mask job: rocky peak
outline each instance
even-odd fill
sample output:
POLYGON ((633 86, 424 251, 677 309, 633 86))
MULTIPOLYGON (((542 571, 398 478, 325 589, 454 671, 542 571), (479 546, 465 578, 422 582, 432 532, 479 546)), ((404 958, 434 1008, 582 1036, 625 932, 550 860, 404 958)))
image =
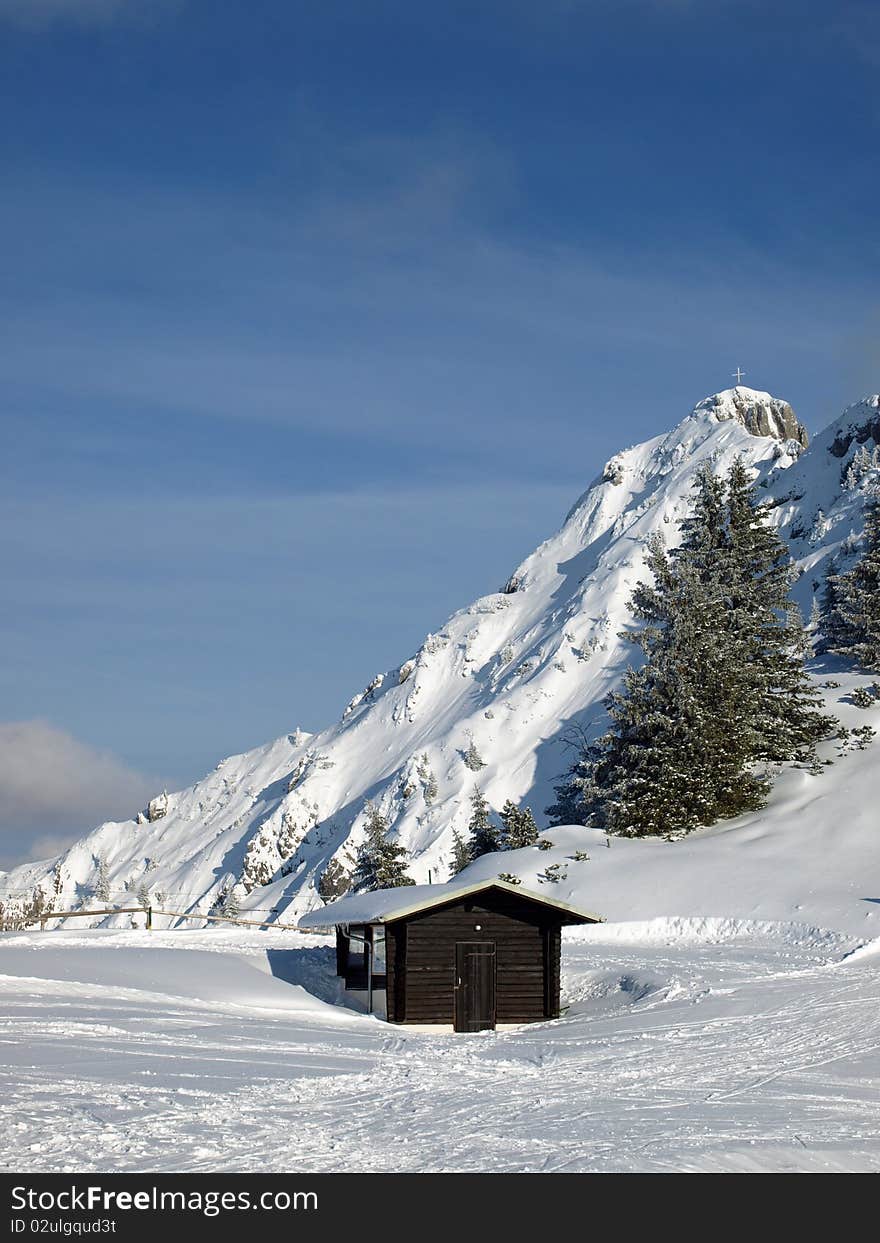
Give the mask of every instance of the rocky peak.
POLYGON ((869 444, 872 448, 880 444, 880 394, 874 394, 863 399, 846 410, 838 423, 833 443, 829 447, 829 452, 840 459, 845 456, 854 442, 859 445, 869 444))
POLYGON ((809 436, 788 403, 765 392, 750 389, 743 386, 738 386, 706 398, 695 407, 695 413, 709 413, 719 422, 731 420, 737 421, 752 435, 772 438, 779 441, 794 441, 804 449, 808 448, 809 436))

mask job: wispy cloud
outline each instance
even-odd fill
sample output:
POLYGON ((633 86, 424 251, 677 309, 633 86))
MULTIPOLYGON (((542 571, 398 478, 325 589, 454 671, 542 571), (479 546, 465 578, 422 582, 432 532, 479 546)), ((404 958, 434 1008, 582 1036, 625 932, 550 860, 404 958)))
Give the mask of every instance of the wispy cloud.
POLYGON ((156 790, 156 783, 130 768, 111 753, 91 747, 45 720, 0 722, 0 864, 58 853, 81 835, 83 831, 105 820, 131 817, 156 790))

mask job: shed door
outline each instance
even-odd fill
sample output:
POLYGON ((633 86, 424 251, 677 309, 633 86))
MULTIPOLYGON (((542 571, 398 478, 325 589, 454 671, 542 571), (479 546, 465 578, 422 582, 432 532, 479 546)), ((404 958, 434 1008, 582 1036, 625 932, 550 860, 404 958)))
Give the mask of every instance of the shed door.
POLYGON ((455 1026, 455 1031, 470 1032, 494 1029, 496 1009, 496 948, 494 942, 456 942, 455 1026))

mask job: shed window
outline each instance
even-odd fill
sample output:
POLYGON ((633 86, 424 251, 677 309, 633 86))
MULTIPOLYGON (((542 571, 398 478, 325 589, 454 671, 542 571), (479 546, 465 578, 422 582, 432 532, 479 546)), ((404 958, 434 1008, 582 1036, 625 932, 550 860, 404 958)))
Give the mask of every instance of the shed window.
POLYGON ((365 930, 361 927, 349 929, 348 971, 353 972, 366 969, 365 948, 365 930))
POLYGON ((385 931, 384 927, 378 926, 373 926, 373 973, 377 975, 385 974, 386 970, 386 952, 385 931))

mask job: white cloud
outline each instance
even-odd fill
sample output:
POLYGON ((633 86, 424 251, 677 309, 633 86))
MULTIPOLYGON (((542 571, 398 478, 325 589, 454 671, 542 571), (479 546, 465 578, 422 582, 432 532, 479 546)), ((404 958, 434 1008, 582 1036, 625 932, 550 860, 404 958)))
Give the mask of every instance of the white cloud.
POLYGON ((158 783, 135 771, 109 752, 97 750, 46 721, 32 720, 0 723, 0 855, 5 861, 27 857, 46 857, 59 852, 88 829, 106 820, 131 817, 155 791, 158 783))

